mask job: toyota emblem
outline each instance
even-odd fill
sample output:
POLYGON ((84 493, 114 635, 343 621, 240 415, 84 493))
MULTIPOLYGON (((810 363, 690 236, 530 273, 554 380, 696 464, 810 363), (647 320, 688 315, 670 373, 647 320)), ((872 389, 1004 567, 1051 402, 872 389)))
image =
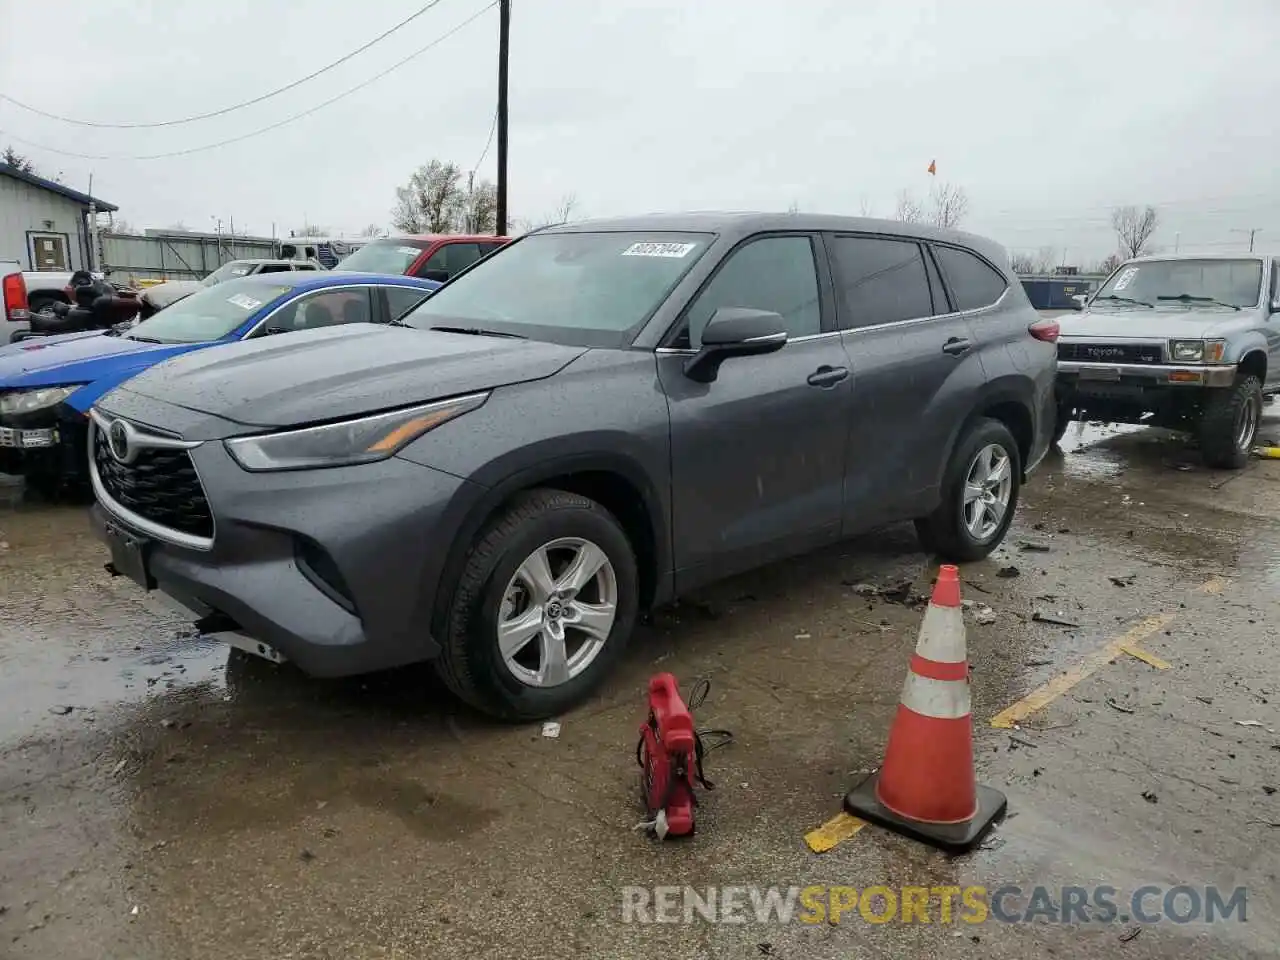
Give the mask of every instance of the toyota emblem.
POLYGON ((107 437, 108 447, 114 459, 123 464, 130 463, 136 454, 133 441, 133 430, 127 422, 120 420, 114 420, 107 429, 107 437))

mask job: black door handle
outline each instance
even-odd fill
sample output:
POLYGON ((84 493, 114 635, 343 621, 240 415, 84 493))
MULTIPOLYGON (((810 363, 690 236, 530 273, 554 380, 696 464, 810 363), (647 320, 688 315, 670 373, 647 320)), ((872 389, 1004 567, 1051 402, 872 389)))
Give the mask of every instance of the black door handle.
POLYGON ((972 346, 971 341, 964 338, 954 337, 947 340, 942 347, 943 352, 949 355, 956 356, 966 353, 972 346))
POLYGON ((844 367, 832 367, 824 364, 808 377, 807 381, 810 385, 822 388, 832 387, 846 379, 849 375, 848 369, 844 367))

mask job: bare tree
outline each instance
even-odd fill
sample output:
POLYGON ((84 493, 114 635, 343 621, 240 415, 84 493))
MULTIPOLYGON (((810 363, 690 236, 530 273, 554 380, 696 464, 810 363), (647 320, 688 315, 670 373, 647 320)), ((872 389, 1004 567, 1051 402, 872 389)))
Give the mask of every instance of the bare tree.
POLYGON ((799 205, 797 201, 793 200, 787 209, 787 213, 793 215, 798 214, 800 211, 799 205))
POLYGON ((382 227, 375 223, 368 223, 360 232, 360 236, 370 238, 379 238, 385 236, 387 231, 382 227))
POLYGON ((909 191, 904 189, 898 195, 895 208, 894 219, 905 223, 917 223, 924 220, 924 210, 918 201, 913 197, 909 191))
POLYGON ((321 226, 305 222, 299 228, 290 231, 290 236, 301 237, 320 237, 325 236, 330 232, 328 226, 321 226))
POLYGON ((1122 206, 1112 211, 1112 222, 1120 247, 1119 254, 1126 259, 1142 255, 1146 250, 1151 237, 1158 225, 1158 215, 1155 207, 1147 206, 1141 210, 1135 206, 1122 206))
POLYGON ((575 193, 568 193, 563 195, 557 206, 552 211, 548 219, 548 225, 566 223, 573 219, 578 207, 578 201, 575 193))
POLYGON ((1043 246, 1036 252, 1034 263, 1034 269, 1036 273, 1050 274, 1059 261, 1057 249, 1052 246, 1043 246))
POLYGON ((968 212, 969 204, 967 194, 962 187, 947 183, 934 186, 930 194, 930 209, 928 219, 933 225, 942 228, 957 228, 968 212))
POLYGON ((162 229, 181 232, 188 232, 190 228, 188 226, 184 221, 178 220, 162 229))
POLYGON ((1117 253, 1111 253, 1097 265, 1095 272, 1109 275, 1123 262, 1123 258, 1117 253))
POLYGON ((143 231, 137 228, 130 222, 122 218, 110 218, 108 224, 108 231, 116 234, 137 235, 142 235, 143 231))
POLYGON ((0 154, 0 161, 16 169, 21 173, 36 175, 35 167, 32 161, 25 156, 18 153, 10 144, 0 154))
POLYGON ((408 185, 396 189, 397 202, 392 212, 393 224, 397 230, 409 233, 450 233, 460 220, 467 198, 461 186, 462 171, 455 163, 433 159, 412 174, 408 185))
POLYGON ((497 196, 496 185, 490 181, 484 180, 473 184, 469 192, 463 196, 458 228, 468 233, 484 235, 493 234, 496 230, 497 196))
POLYGON ((859 208, 860 216, 869 218, 874 216, 873 207, 869 198, 865 194, 861 196, 859 208))
POLYGON ((1030 274, 1037 272, 1034 258, 1030 254, 1024 253, 1012 253, 1010 256, 1010 265, 1014 272, 1021 275, 1030 274))

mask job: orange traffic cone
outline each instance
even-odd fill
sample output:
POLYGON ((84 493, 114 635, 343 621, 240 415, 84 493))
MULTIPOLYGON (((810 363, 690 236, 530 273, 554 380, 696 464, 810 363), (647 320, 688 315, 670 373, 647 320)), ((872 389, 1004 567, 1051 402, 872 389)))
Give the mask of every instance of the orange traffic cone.
POLYGON ((881 770, 845 796, 845 807, 851 814, 955 854, 971 849, 1004 813, 1008 802, 1002 793, 976 783, 973 765, 972 727, 966 644, 957 567, 944 564, 940 569, 911 662, 881 770))

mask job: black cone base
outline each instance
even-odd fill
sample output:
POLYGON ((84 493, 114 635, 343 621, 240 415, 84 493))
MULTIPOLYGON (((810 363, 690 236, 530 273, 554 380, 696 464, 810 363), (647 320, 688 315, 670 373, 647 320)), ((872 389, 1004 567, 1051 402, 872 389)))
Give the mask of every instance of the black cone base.
POLYGON ((875 796, 879 774, 865 780, 846 795, 844 806, 848 813, 907 837, 938 848, 950 854, 964 853, 976 847, 992 826, 1004 816, 1008 805, 1005 795, 996 790, 979 784, 976 788, 978 810, 971 820, 962 823, 943 825, 921 822, 900 817, 883 806, 875 796))

